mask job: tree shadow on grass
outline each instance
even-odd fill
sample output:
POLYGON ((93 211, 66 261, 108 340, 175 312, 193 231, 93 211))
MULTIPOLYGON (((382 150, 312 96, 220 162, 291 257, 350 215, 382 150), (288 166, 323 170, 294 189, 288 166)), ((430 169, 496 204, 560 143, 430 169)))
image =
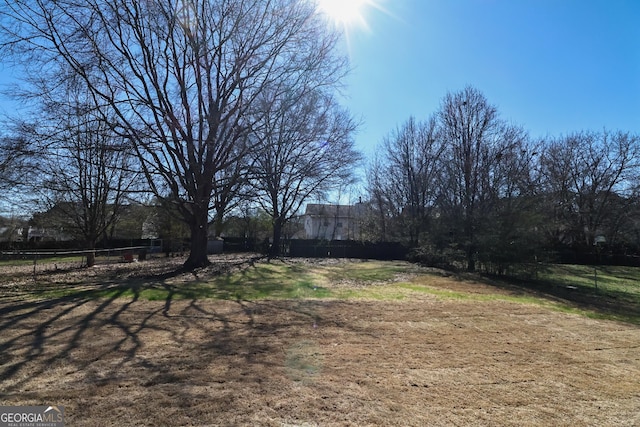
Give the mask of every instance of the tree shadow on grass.
POLYGON ((237 292, 238 283, 230 281, 219 287, 216 297, 227 301, 214 302, 203 300, 197 290, 207 281, 203 278, 187 283, 174 282, 185 272, 180 270, 145 277, 99 280, 93 284, 61 284, 62 290, 43 289, 27 297, 0 300, 0 382, 0 401, 4 404, 27 404, 53 397, 73 401, 101 393, 99 388, 132 383, 144 389, 185 385, 178 400, 185 401, 199 396, 190 394, 188 386, 197 383, 198 372, 207 372, 221 366, 225 368, 202 377, 207 384, 247 380, 247 371, 257 383, 260 369, 276 369, 282 367, 273 356, 284 353, 282 342, 292 324, 310 329, 322 322, 314 302, 250 301, 251 292, 274 292, 277 284, 269 282, 266 274, 254 269, 250 261, 247 272, 238 276, 255 279, 252 288, 237 292), (270 312, 280 313, 279 320, 265 321, 270 312))

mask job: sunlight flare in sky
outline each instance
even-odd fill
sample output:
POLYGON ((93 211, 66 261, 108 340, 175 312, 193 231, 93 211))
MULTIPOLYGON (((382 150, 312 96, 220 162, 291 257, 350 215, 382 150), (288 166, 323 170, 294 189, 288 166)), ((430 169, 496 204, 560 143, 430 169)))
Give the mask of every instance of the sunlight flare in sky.
POLYGON ((346 30, 357 26, 369 30, 367 22, 364 15, 368 7, 381 8, 376 0, 318 0, 318 9, 324 14, 335 24, 346 30))

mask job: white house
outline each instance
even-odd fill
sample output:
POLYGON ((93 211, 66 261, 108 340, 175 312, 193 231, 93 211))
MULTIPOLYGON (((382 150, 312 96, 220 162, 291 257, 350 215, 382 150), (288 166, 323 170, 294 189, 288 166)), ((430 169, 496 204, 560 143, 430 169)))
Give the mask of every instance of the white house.
POLYGON ((360 238, 360 224, 365 212, 365 205, 361 203, 353 205, 310 204, 307 204, 305 213, 303 216, 304 220, 305 238, 310 239, 339 240, 348 240, 360 238))

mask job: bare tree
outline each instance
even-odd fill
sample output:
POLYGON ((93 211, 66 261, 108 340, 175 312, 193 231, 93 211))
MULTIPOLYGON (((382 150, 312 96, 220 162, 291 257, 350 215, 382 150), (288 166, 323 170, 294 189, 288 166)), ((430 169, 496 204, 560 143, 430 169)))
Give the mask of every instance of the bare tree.
POLYGON ((513 159, 514 152, 522 151, 522 141, 527 137, 524 132, 500 119, 496 108, 489 103, 482 93, 471 86, 459 92, 447 94, 438 113, 439 133, 443 143, 447 146, 442 162, 443 178, 439 202, 443 212, 452 222, 450 229, 465 252, 468 270, 475 271, 475 264, 479 232, 488 225, 486 220, 505 191, 509 191, 510 176, 504 166, 506 160, 513 159))
POLYGON ((329 191, 351 180, 354 166, 361 156, 354 150, 352 135, 356 126, 349 114, 338 106, 332 97, 318 90, 303 91, 299 93, 289 91, 283 96, 277 91, 264 98, 263 119, 259 132, 255 134, 262 149, 255 152, 252 171, 253 185, 257 192, 259 203, 272 218, 273 236, 271 255, 279 255, 283 226, 299 210, 303 203, 311 198, 322 198, 329 191))
POLYGON ((0 137, 0 211, 19 212, 23 215, 32 211, 33 207, 31 184, 39 175, 37 170, 39 162, 39 149, 35 141, 30 138, 28 133, 34 130, 30 127, 24 128, 25 124, 24 117, 4 117, 2 124, 4 132, 0 137))
POLYGON ((543 184, 545 192, 552 202, 550 210, 554 214, 549 223, 556 226, 546 228, 559 243, 586 248, 593 247, 597 234, 605 235, 610 242, 617 232, 619 220, 625 216, 626 210, 633 202, 633 196, 637 193, 639 172, 640 137, 627 133, 602 131, 604 132, 580 132, 549 141, 543 153, 541 161, 543 184))
POLYGON ((0 190, 2 190, 2 197, 0 197, 0 203, 9 201, 6 195, 13 194, 13 190, 17 188, 21 188, 25 181, 28 181, 27 176, 31 170, 32 162, 36 153, 28 138, 14 134, 10 135, 8 134, 0 137, 0 190))
POLYGON ((476 235, 478 259, 483 262, 484 269, 492 273, 503 274, 510 265, 533 261, 544 242, 540 232, 543 218, 539 197, 541 190, 536 167, 539 149, 536 144, 532 143, 524 130, 516 126, 505 126, 500 148, 490 171, 490 182, 489 187, 491 194, 487 199, 487 204, 483 209, 476 235))
POLYGON ((385 241, 389 241, 393 233, 391 229, 390 223, 393 217, 393 210, 387 194, 387 183, 383 157, 377 152, 367 168, 367 186, 366 190, 369 196, 368 204, 370 208, 368 214, 363 218, 364 226, 368 231, 366 235, 370 240, 385 241))
POLYGON ((72 75, 81 77, 87 89, 97 104, 107 104, 118 118, 111 123, 113 129, 131 142, 149 184, 158 198, 169 194, 191 231, 191 251, 184 267, 192 268, 208 264, 206 249, 211 199, 217 173, 236 161, 246 151, 236 149, 261 117, 255 103, 265 88, 286 80, 293 86, 313 80, 326 87, 334 85, 344 73, 345 59, 334 54, 339 35, 328 31, 313 2, 293 0, 159 0, 155 1, 103 0, 1 0, 2 26, 6 40, 5 51, 50 82, 56 82, 65 76, 59 72, 70 66, 72 75))
POLYGON ((418 122, 415 118, 411 117, 400 127, 384 138, 382 145, 382 153, 384 160, 381 171, 376 176, 384 180, 379 184, 383 186, 375 191, 382 191, 377 197, 385 197, 387 209, 391 211, 400 226, 400 233, 407 236, 410 245, 414 246, 418 244, 422 233, 427 230, 437 197, 437 185, 439 178, 441 155, 445 147, 436 135, 437 129, 435 117, 423 122, 418 122))
MULTIPOLYGON (((30 139, 33 145, 38 147, 38 161, 34 168, 38 175, 31 183, 49 209, 54 209, 66 231, 83 242, 87 249, 94 249, 98 241, 116 221, 128 194, 135 189, 137 174, 132 167, 133 159, 131 147, 122 137, 116 135, 104 119, 106 112, 97 110, 88 99, 69 88, 67 102, 50 102, 40 111, 38 124, 21 126, 22 138, 30 139)), ((88 267, 94 264, 93 250, 87 256, 88 267)))

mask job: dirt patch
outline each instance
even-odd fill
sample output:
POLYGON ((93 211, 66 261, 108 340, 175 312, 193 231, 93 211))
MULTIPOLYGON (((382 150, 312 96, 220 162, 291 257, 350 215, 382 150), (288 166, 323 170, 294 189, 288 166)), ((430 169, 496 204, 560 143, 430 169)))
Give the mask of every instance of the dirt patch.
MULTIPOLYGON (((186 300, 147 301, 121 298, 91 300, 72 298, 42 300, 0 299, 0 405, 64 404, 68 426, 263 425, 267 426, 366 425, 567 425, 640 425, 640 327, 559 313, 535 306, 503 301, 462 301, 415 293, 414 297, 400 301, 336 300, 236 301, 186 300)), ((462 292, 489 292, 490 287, 442 278, 439 286, 462 292)))

